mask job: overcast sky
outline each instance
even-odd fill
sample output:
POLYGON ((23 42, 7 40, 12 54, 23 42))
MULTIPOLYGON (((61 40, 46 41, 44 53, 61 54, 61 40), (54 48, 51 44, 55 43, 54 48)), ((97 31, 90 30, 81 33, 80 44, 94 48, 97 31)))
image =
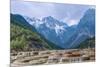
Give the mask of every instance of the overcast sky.
POLYGON ((78 23, 80 19, 84 14, 84 12, 90 8, 95 8, 95 6, 91 5, 80 5, 70 4, 66 4, 52 3, 48 3, 34 2, 30 1, 32 2, 18 1, 12 1, 11 4, 11 13, 16 14, 20 14, 24 16, 35 17, 40 19, 44 17, 51 16, 61 21, 64 21, 65 22, 70 26, 78 23))

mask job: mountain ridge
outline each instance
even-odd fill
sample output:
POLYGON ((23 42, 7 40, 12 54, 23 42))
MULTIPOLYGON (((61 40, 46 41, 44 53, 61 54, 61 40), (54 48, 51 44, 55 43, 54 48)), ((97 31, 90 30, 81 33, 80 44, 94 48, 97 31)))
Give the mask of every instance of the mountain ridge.
POLYGON ((78 25, 75 25, 69 26, 65 23, 58 20, 52 17, 53 16, 44 17, 40 20, 41 19, 33 18, 32 19, 29 17, 24 17, 25 20, 37 30, 35 31, 45 39, 53 43, 57 46, 61 46, 59 47, 66 49, 72 48, 78 45, 82 42, 88 38, 96 36, 95 35, 95 10, 93 9, 88 9, 84 14, 84 15, 80 20, 78 25))

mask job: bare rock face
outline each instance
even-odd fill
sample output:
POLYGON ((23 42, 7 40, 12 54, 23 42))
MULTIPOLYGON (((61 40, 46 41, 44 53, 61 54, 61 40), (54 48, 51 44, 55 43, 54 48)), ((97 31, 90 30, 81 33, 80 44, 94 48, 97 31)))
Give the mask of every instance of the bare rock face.
POLYGON ((47 64, 62 63, 66 63, 77 62, 90 61, 94 61, 95 59, 95 49, 93 48, 91 49, 74 49, 70 50, 72 49, 66 50, 53 50, 41 51, 37 51, 25 52, 11 53, 11 64, 14 65, 20 65, 18 66, 25 65, 30 65, 43 64, 47 64))

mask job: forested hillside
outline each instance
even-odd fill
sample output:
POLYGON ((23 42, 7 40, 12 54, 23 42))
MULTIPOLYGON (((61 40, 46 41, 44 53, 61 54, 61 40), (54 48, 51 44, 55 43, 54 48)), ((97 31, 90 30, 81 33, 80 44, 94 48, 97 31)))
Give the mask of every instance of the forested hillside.
POLYGON ((39 50, 45 50, 49 49, 47 50, 54 49, 58 49, 58 47, 52 45, 55 45, 44 38, 42 37, 44 36, 40 36, 36 31, 34 27, 31 27, 31 24, 29 27, 29 25, 24 19, 24 18, 19 15, 15 16, 17 15, 11 15, 11 22, 10 26, 11 24, 10 28, 11 26, 10 31, 11 33, 10 34, 11 38, 10 36, 11 42, 11 50, 20 51, 24 51, 39 50))

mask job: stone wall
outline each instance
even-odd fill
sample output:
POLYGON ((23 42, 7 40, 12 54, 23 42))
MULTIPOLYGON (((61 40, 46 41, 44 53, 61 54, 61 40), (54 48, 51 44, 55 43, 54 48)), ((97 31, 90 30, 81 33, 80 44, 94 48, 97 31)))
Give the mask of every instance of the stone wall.
POLYGON ((62 50, 52 50, 42 51, 38 51, 24 52, 19 52, 11 53, 11 66, 13 66, 13 67, 17 65, 19 66, 17 67, 21 66, 26 65, 31 65, 46 64, 53 64, 60 63, 58 64, 63 63, 69 63, 78 62, 91 61, 95 61, 95 49, 93 48, 91 49, 76 49, 62 50))

